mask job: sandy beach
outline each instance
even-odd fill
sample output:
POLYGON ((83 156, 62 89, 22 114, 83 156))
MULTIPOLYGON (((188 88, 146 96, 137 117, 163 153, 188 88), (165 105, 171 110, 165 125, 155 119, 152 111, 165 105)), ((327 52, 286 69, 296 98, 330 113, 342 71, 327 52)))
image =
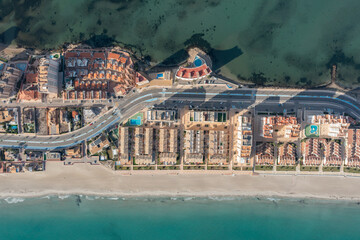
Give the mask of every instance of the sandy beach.
POLYGON ((252 176, 246 175, 222 175, 188 174, 179 175, 163 174, 146 174, 124 175, 99 165, 95 166, 81 164, 70 166, 65 166, 59 162, 48 162, 47 171, 34 173, 4 174, 0 175, 0 198, 13 197, 33 197, 49 195, 73 195, 77 194, 90 195, 113 196, 192 196, 196 197, 217 196, 270 196, 304 198, 341 199, 352 200, 360 200, 360 178, 356 177, 326 176, 285 176, 263 175, 252 176))

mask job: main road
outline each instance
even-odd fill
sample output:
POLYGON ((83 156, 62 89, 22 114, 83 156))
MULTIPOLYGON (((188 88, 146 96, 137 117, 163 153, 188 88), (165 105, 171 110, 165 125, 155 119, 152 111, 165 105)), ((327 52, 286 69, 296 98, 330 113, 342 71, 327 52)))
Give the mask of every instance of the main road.
MULTIPOLYGON (((99 134, 104 130, 114 125, 127 119, 137 112, 143 109, 165 101, 167 107, 171 107, 179 102, 185 101, 195 107, 204 105, 211 103, 225 103, 229 106, 237 108, 259 108, 263 107, 267 108, 276 107, 283 104, 289 104, 295 107, 310 107, 314 109, 337 108, 359 120, 360 120, 360 105, 357 100, 345 94, 327 90, 305 90, 273 89, 236 89, 232 90, 221 88, 198 88, 194 89, 172 88, 167 89, 154 89, 148 90, 138 93, 133 93, 129 96, 114 102, 114 108, 103 115, 94 120, 92 124, 87 125, 80 129, 66 134, 46 136, 18 134, 0 134, 0 147, 18 147, 27 149, 42 150, 48 150, 61 149, 76 145, 99 134)), ((53 106, 49 102, 48 107, 53 106)))

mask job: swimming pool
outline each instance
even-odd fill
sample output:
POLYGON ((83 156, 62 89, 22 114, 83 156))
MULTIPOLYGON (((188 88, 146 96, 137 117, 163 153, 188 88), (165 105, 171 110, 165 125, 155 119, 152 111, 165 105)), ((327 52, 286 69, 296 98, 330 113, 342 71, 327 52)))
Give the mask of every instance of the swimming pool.
POLYGON ((137 119, 130 119, 130 125, 134 126, 138 126, 141 125, 141 116, 138 116, 137 119))
POLYGON ((163 78, 164 74, 162 73, 158 73, 156 77, 156 79, 163 78))
POLYGON ((5 64, 0 64, 0 72, 2 70, 5 64))
POLYGON ((203 65, 203 63, 202 59, 201 59, 198 57, 196 57, 193 63, 196 67, 198 67, 202 65, 203 65))
POLYGON ((27 70, 26 69, 27 64, 25 63, 17 63, 16 66, 17 68, 23 71, 27 70))
POLYGON ((310 129, 311 127, 310 132, 312 134, 317 134, 318 130, 318 127, 314 125, 311 125, 310 129))

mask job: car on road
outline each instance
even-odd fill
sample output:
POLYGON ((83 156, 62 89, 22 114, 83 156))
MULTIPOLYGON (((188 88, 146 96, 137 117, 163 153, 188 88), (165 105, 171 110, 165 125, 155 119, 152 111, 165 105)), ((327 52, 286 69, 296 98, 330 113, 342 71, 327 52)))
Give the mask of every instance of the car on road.
POLYGON ((90 126, 94 125, 93 124, 93 122, 88 125, 90 126))

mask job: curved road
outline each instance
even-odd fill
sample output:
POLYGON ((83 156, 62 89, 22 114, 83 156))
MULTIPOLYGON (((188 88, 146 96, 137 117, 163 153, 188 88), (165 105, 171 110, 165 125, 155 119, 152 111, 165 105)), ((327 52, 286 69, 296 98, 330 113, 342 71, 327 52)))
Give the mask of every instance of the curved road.
POLYGON ((335 108, 340 109, 360 121, 360 105, 357 100, 347 95, 337 93, 332 91, 320 90, 306 90, 300 91, 296 90, 280 89, 273 90, 269 89, 246 89, 226 90, 217 88, 195 89, 189 90, 177 88, 170 89, 155 89, 133 94, 115 103, 115 107, 94 121, 92 125, 88 125, 76 131, 60 135, 43 136, 19 134, 4 134, 0 135, 0 147, 19 147, 27 149, 49 150, 66 148, 80 143, 95 136, 116 123, 124 121, 137 112, 145 108, 167 100, 167 106, 171 106, 171 102, 186 101, 193 101, 192 105, 197 106, 206 103, 225 102, 238 108, 257 107, 270 107, 278 106, 279 103, 286 104, 293 104, 297 107, 313 107, 314 109, 335 108))

